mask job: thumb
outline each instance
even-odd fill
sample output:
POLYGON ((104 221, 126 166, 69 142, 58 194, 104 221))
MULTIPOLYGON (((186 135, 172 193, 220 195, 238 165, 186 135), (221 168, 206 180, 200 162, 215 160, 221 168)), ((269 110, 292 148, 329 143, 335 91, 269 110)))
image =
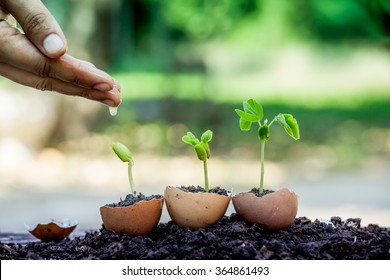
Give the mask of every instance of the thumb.
POLYGON ((4 6, 14 18, 18 21, 29 40, 46 56, 52 58, 56 58, 61 56, 66 52, 67 46, 65 37, 60 27, 52 15, 40 0, 31 0, 29 1, 17 0, 5 1, 4 6))

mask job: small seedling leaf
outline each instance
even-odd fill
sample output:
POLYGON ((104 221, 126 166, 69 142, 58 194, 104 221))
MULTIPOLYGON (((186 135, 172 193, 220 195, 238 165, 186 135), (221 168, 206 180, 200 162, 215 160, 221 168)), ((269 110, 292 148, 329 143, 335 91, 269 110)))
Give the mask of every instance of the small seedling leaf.
POLYGON ((300 138, 299 131, 299 127, 296 119, 290 114, 279 114, 276 118, 277 121, 293 139, 297 140, 300 138))
POLYGON ((299 126, 296 119, 290 114, 284 114, 285 119, 287 124, 290 129, 289 130, 291 133, 288 134, 296 140, 300 139, 299 126))
POLYGON ((243 131, 249 131, 251 127, 252 122, 246 120, 242 118, 240 118, 239 123, 240 129, 243 131))
POLYGON ((239 109, 235 109, 235 110, 238 115, 239 116, 245 120, 251 122, 257 122, 259 120, 257 115, 254 114, 250 112, 245 112, 239 109))
POLYGON ((128 148, 123 144, 118 142, 114 142, 116 143, 112 143, 111 147, 118 157, 124 162, 131 162, 132 158, 132 154, 128 148))
POLYGON ((249 100, 243 102, 244 111, 247 112, 249 112, 257 116, 257 121, 260 121, 263 117, 263 109, 261 105, 254 100, 253 99, 249 99, 249 100))
POLYGON ((206 149, 204 148, 204 144, 200 143, 194 146, 194 147, 199 160, 205 161, 208 158, 206 149))
POLYGON ((201 140, 203 143, 207 143, 211 141, 213 136, 213 132, 210 130, 208 130, 202 134, 201 139, 201 140))
POLYGON ((196 138, 194 134, 190 132, 186 132, 188 133, 182 137, 182 141, 193 146, 194 146, 199 143, 201 142, 196 138))

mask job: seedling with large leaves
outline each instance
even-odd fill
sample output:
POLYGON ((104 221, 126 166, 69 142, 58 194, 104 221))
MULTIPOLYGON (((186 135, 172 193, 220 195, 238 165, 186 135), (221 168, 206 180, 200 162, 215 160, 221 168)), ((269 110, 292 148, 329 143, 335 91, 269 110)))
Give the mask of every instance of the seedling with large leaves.
POLYGON ((252 123, 257 123, 259 126, 257 134, 261 144, 261 161, 260 184, 260 193, 264 192, 264 163, 265 143, 269 140, 271 135, 270 130, 271 125, 276 122, 282 126, 288 135, 292 137, 294 140, 298 140, 300 138, 299 127, 296 119, 290 114, 284 114, 280 113, 272 119, 272 120, 269 124, 267 119, 263 121, 263 110, 262 106, 253 99, 248 100, 243 102, 243 110, 235 109, 235 111, 240 118, 239 121, 239 126, 242 131, 248 131, 252 128, 252 123))

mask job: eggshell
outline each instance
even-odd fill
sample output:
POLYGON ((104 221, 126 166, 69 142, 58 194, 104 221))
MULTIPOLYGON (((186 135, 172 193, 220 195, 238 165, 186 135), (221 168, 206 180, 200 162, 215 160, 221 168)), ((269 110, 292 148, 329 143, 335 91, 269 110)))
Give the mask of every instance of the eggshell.
POLYGON ((46 224, 37 224, 34 228, 34 229, 28 231, 32 234, 32 235, 44 242, 52 242, 50 241, 58 242, 62 241, 64 239, 75 229, 77 225, 77 221, 70 221, 66 220, 67 222, 65 223, 61 221, 52 220, 52 221, 46 224))
POLYGON ((297 195, 286 188, 284 188, 275 192, 259 197, 252 193, 242 193, 235 195, 232 199, 233 205, 237 213, 248 223, 254 223, 265 229, 276 231, 290 228, 296 216, 298 207, 298 200, 297 195))
POLYGON ((191 229, 205 228, 218 222, 224 215, 231 199, 231 197, 214 193, 198 192, 199 193, 186 192, 175 187, 166 187, 164 195, 168 212, 172 220, 173 221, 180 226, 185 228, 187 227, 191 229))
POLYGON ((120 234, 127 234, 131 236, 142 236, 150 234, 157 226, 161 216, 164 200, 163 198, 157 199, 155 198, 149 201, 143 200, 132 205, 124 207, 116 207, 104 206, 100 207, 100 212, 105 228, 113 232, 120 234))

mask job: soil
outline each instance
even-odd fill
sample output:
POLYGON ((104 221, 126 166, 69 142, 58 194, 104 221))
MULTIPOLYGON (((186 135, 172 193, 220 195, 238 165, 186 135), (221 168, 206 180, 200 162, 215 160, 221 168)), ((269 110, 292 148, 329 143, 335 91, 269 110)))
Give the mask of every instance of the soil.
POLYGON ((264 188, 263 193, 262 191, 261 193, 259 188, 252 188, 249 192, 254 194, 258 197, 262 197, 263 196, 274 192, 273 190, 265 189, 264 188))
POLYGON ((0 259, 63 259, 67 260, 80 259, 200 259, 303 259, 338 259, 390 259, 390 229, 371 224, 365 227, 360 227, 360 218, 353 218, 342 221, 340 217, 334 217, 329 221, 310 220, 305 217, 296 218, 292 227, 287 230, 276 232, 272 232, 264 230, 255 225, 246 224, 236 213, 223 218, 220 222, 206 229, 193 230, 181 228, 172 222, 160 223, 157 228, 151 235, 143 237, 131 237, 124 235, 116 235, 103 228, 97 231, 86 232, 85 235, 68 238, 58 243, 29 242, 23 243, 16 236, 14 241, 0 237, 0 259))
MULTIPOLYGON (((206 192, 204 188, 199 186, 195 187, 196 186, 180 186, 179 189, 186 192, 196 193, 201 192, 206 192)), ((209 193, 213 193, 221 195, 229 196, 229 192, 227 190, 220 187, 217 187, 209 189, 209 193)))
POLYGON ((162 198, 164 196, 160 195, 154 195, 146 196, 141 193, 137 194, 139 195, 128 194, 123 201, 120 197, 120 201, 116 203, 105 204, 107 205, 105 206, 114 207, 124 207, 132 205, 140 201, 144 200, 149 201, 155 198, 158 199, 162 198))

